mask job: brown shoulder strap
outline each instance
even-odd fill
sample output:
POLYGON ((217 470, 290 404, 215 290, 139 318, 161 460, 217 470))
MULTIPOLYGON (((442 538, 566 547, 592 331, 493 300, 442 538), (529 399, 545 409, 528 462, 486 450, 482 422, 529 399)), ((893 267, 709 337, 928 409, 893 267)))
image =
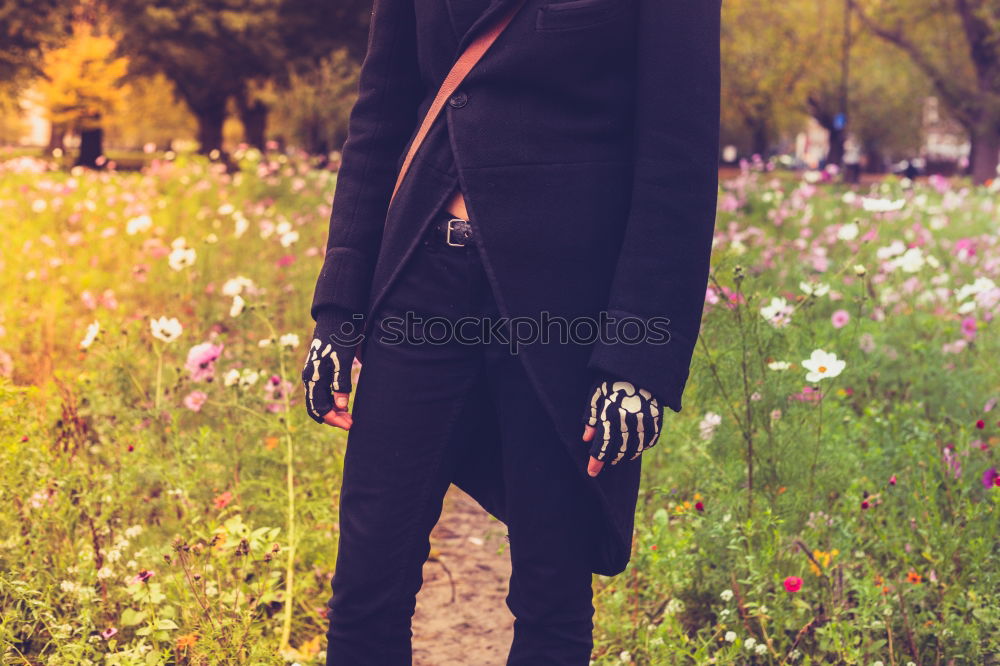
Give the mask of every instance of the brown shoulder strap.
POLYGON ((411 161, 441 109, 445 101, 454 91, 467 74, 503 31, 526 0, 516 0, 506 14, 488 30, 482 33, 468 45, 453 65, 441 85, 419 128, 417 133, 410 146, 399 173, 390 199, 391 203, 409 167, 411 161))

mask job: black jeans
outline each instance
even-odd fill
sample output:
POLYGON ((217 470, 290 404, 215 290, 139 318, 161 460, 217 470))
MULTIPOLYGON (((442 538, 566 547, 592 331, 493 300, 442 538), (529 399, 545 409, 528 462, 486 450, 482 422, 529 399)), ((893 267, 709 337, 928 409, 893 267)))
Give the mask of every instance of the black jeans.
POLYGON ((419 245, 386 296, 366 342, 345 455, 341 497, 339 548, 329 607, 327 666, 391 666, 411 664, 411 621, 429 547, 429 535, 441 514, 443 495, 465 465, 492 465, 501 481, 512 568, 507 604, 515 618, 514 635, 507 664, 587 666, 593 645, 592 575, 586 560, 595 509, 552 422, 535 395, 519 359, 502 343, 446 341, 438 345, 449 323, 461 317, 500 316, 475 245, 458 248, 434 242, 419 245), (388 340, 378 332, 387 317, 402 317, 408 311, 422 318, 443 317, 423 330, 426 340, 388 340))

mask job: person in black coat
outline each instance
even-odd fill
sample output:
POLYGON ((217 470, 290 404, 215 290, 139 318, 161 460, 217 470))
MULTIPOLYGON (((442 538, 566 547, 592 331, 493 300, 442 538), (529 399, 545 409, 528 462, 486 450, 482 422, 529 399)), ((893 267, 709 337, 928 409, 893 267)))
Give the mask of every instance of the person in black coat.
POLYGON ((458 53, 516 2, 512 0, 374 0, 368 45, 335 189, 326 253, 310 307, 317 328, 302 372, 307 408, 313 420, 349 430, 340 503, 340 543, 330 606, 328 664, 410 664, 410 617, 445 489, 454 482, 508 527, 513 574, 507 602, 516 619, 508 664, 587 664, 592 643, 591 574, 616 575, 629 563, 642 456, 660 436, 662 404, 679 413, 704 306, 714 228, 718 183, 721 0, 526 0, 502 34, 464 79, 432 126, 390 204, 395 179, 422 119, 458 53), (479 328, 474 341, 456 334, 469 319, 504 324, 479 328), (347 405, 355 353, 362 363, 352 412, 347 405), (429 343, 432 319, 447 329, 446 338, 429 343))

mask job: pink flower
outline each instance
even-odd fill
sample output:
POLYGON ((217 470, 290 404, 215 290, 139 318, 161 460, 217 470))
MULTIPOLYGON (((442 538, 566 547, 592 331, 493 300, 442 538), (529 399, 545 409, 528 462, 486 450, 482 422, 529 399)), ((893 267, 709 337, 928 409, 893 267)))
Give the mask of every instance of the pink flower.
POLYGON ((130 584, 144 583, 150 579, 155 574, 151 571, 143 569, 135 576, 130 580, 130 584))
POLYGON ((203 391, 195 390, 188 394, 183 400, 183 405, 187 408, 192 411, 198 412, 206 401, 208 396, 203 391))
POLYGON ((831 320, 832 325, 837 329, 841 328, 847 324, 850 318, 849 314, 846 310, 840 309, 833 313, 831 320))
POLYGON ((984 487, 988 489, 995 485, 1000 485, 1000 473, 998 473, 995 467, 991 467, 984 472, 982 476, 982 483, 984 487))
POLYGON ((801 578, 796 576, 788 576, 784 581, 784 586, 786 590, 790 593, 796 592, 800 590, 803 582, 801 578))
POLYGON ((214 376, 214 362, 221 354, 223 347, 209 342, 205 342, 194 346, 189 351, 185 366, 191 376, 191 380, 196 382, 205 381, 211 381, 214 376))
POLYGON ((961 323, 961 333, 965 339, 971 341, 976 337, 977 329, 977 323, 975 317, 969 316, 963 319, 961 323))
POLYGON ((214 498, 213 502, 216 508, 221 509, 226 507, 232 500, 233 496, 231 491, 225 491, 219 495, 214 498))
POLYGON ((889 484, 894 486, 897 482, 897 478, 896 475, 892 475, 889 480, 889 484))
POLYGON ((101 637, 105 640, 107 640, 117 634, 118 630, 114 627, 110 627, 100 633, 101 637))

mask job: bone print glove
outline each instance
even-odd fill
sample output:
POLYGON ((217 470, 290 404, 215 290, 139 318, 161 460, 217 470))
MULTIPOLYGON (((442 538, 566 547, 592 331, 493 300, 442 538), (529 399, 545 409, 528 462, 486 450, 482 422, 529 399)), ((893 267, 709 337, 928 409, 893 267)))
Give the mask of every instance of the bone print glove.
POLYGON ((357 321, 346 309, 334 307, 321 311, 317 318, 312 340, 302 373, 307 412, 314 421, 324 424, 323 416, 335 408, 333 392, 349 393, 352 389, 351 375, 357 339, 360 331, 357 321))
POLYGON ((636 387, 630 382, 609 377, 605 377, 596 381, 592 388, 591 397, 585 415, 585 423, 597 429, 589 453, 600 462, 609 458, 612 466, 624 458, 631 460, 656 444, 660 432, 661 404, 649 391, 636 387))

